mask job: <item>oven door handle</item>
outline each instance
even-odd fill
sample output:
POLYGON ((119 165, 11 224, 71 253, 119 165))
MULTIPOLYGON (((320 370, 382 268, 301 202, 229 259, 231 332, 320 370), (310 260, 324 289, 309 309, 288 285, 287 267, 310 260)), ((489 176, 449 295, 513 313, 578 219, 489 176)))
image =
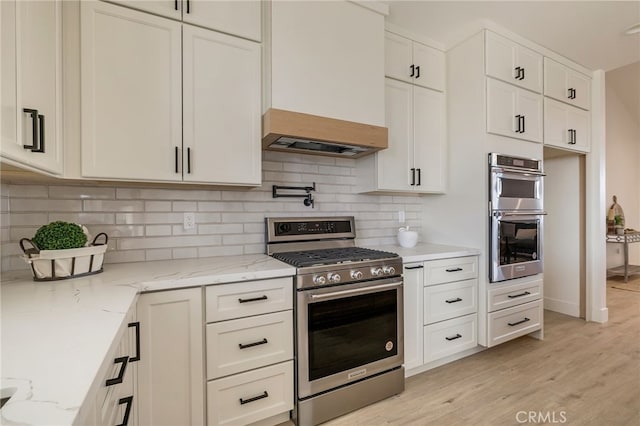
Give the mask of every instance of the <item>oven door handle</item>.
POLYGON ((494 217, 517 216, 533 216, 531 217, 539 216, 543 216, 548 214, 548 213, 544 211, 540 212, 535 211, 535 212, 531 211, 527 212, 528 211, 494 211, 493 214, 494 217))
POLYGON ((394 282, 380 285, 340 291, 326 293, 320 294, 312 294, 308 296, 312 301, 334 298, 338 297, 349 296, 374 292, 380 290, 388 289, 402 286, 402 282, 394 282))
POLYGON ((503 167, 495 167, 495 166, 491 168, 493 172, 514 174, 520 176, 546 176, 546 174, 542 172, 539 172, 531 170, 524 170, 515 168, 503 167))

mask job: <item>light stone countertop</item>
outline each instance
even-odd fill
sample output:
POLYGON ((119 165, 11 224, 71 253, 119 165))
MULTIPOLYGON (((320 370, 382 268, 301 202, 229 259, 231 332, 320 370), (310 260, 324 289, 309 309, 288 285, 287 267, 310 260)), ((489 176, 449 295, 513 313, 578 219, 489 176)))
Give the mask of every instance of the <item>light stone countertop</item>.
POLYGON ((105 272, 87 277, 49 282, 34 282, 29 272, 14 272, 3 274, 1 284, 1 343, 0 388, 14 387, 18 390, 0 411, 0 424, 65 425, 73 424, 105 358, 123 325, 127 313, 136 300, 139 292, 162 290, 295 275, 295 268, 264 255, 239 256, 105 265, 105 272))
MULTIPOLYGON (((1 340, 0 389, 14 387, 18 390, 0 412, 0 424, 65 425, 73 424, 104 360, 124 323, 127 313, 141 292, 165 290, 295 275, 296 269, 265 255, 238 256, 115 264, 107 264, 103 273, 81 278, 49 282, 33 282, 29 271, 3 273, 1 284, 1 340)), ((399 253, 405 263, 480 254, 480 250, 431 244, 420 244, 412 248, 403 248, 397 245, 381 246, 376 249, 399 253)))

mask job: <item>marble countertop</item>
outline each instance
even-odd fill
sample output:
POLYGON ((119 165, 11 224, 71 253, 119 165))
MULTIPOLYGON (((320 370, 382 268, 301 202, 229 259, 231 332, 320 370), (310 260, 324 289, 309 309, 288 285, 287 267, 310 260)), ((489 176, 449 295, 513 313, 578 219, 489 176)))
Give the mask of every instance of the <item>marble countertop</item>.
MULTIPOLYGON (((3 273, 1 284, 1 366, 0 390, 16 388, 14 395, 0 411, 0 424, 63 425, 73 424, 105 358, 123 325, 127 313, 141 292, 174 289, 296 275, 294 268, 265 255, 240 256, 145 262, 106 265, 103 273, 86 277, 52 282, 33 282, 29 271, 3 273)), ((410 249, 395 245, 376 247, 377 249, 399 253, 405 263, 480 254, 479 250, 432 244, 420 244, 410 249)))
POLYGON ((0 287, 1 301, 1 340, 0 389, 15 388, 15 394, 0 411, 0 424, 63 425, 73 424, 99 370, 125 320, 127 312, 136 301, 139 292, 162 290, 295 275, 296 269, 264 255, 240 256, 106 265, 103 273, 86 277, 52 282, 34 282, 29 272, 14 272, 3 274, 0 287))

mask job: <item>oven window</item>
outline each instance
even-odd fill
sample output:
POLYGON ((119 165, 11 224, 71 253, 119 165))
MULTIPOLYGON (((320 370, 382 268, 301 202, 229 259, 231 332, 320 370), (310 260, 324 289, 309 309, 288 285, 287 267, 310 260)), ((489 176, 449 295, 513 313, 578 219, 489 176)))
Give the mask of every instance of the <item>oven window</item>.
POLYGON ((505 265, 533 261, 538 260, 538 220, 525 222, 501 220, 499 223, 499 265, 505 265))
POLYGON ((500 196, 507 198, 521 198, 536 199, 536 180, 523 180, 515 179, 501 178, 502 189, 500 196))
POLYGON ((397 289, 308 304, 309 377, 310 381, 355 368, 391 356, 397 355, 397 289))

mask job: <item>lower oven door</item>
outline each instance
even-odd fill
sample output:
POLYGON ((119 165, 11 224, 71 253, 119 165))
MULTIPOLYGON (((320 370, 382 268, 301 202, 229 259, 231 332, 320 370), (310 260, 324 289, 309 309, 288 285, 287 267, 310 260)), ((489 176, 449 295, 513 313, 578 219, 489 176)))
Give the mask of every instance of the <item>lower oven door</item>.
POLYGON ((298 291, 297 300, 298 397, 302 398, 374 375, 401 366, 403 362, 403 283, 400 277, 310 290, 298 291))
POLYGON ((496 282, 537 274, 543 272, 543 218, 546 213, 516 212, 511 211, 507 212, 493 212, 491 219, 490 251, 491 255, 490 282, 496 282))

